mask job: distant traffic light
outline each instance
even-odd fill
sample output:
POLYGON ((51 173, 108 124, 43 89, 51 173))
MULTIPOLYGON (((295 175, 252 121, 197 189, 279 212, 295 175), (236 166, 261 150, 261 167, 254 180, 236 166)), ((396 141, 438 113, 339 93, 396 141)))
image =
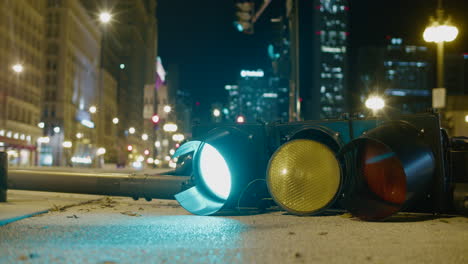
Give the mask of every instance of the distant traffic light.
POLYGON ((155 114, 151 117, 151 121, 154 123, 152 124, 158 124, 160 120, 160 117, 156 114, 155 114))
POLYGON ((255 13, 254 6, 254 2, 252 1, 248 1, 242 0, 235 3, 236 10, 235 13, 236 17, 236 21, 234 23, 235 26, 238 31, 241 32, 248 34, 253 34, 254 32, 254 21, 253 21, 255 13))

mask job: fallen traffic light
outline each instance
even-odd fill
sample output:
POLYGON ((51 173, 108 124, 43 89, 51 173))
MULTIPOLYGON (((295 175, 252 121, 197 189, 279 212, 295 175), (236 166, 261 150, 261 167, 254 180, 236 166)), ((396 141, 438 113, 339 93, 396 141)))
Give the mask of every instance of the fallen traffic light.
MULTIPOLYGON (((181 205, 189 211, 196 214, 212 214, 224 209, 240 207, 239 201, 249 201, 253 206, 266 197, 263 184, 249 185, 255 181, 262 182, 265 177, 269 192, 276 203, 288 212, 298 215, 315 215, 332 207, 346 208, 355 216, 364 220, 383 220, 400 211, 413 211, 437 213, 447 212, 450 208, 454 185, 447 167, 447 139, 440 127, 438 115, 433 113, 399 116, 391 118, 355 118, 260 125, 235 125, 210 129, 194 128, 194 135, 207 134, 195 150, 193 167, 194 187, 176 196, 181 205), (253 195, 243 196, 246 189, 253 195), (223 192, 217 192, 214 188, 222 188, 223 192)), ((457 185, 457 205, 464 203, 464 185, 457 185)))

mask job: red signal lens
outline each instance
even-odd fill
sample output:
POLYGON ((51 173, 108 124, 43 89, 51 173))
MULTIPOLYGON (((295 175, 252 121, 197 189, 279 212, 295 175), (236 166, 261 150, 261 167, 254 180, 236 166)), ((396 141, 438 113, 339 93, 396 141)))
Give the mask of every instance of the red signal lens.
POLYGON ((406 176, 401 163, 394 153, 388 147, 381 143, 369 140, 364 145, 362 151, 362 156, 361 164, 362 174, 371 192, 384 201, 393 204, 402 205, 406 199, 406 176))
POLYGON ((160 120, 159 116, 155 114, 155 115, 152 116, 151 119, 154 124, 157 124, 160 120))

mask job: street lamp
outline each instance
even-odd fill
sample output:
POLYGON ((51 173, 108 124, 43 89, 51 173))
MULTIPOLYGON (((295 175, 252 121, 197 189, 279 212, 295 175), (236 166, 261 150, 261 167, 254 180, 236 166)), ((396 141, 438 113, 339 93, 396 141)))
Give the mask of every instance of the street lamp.
POLYGON ((40 128, 44 128, 45 127, 45 123, 43 122, 39 122, 37 126, 40 128))
POLYGON ((102 147, 101 147, 97 149, 96 154, 96 155, 100 156, 105 154, 106 153, 106 149, 102 147))
POLYGON ((440 0, 438 2, 438 8, 436 12, 436 17, 430 17, 430 21, 428 26, 423 33, 423 37, 426 42, 433 42, 437 44, 437 88, 444 88, 444 42, 448 42, 452 41, 456 38, 458 34, 458 30, 455 26, 451 25, 450 17, 444 19, 444 11, 442 8, 442 4, 440 0))
POLYGON ((141 138, 142 138, 143 141, 149 140, 147 139, 149 138, 147 134, 142 134, 141 138))
POLYGON ((72 146, 72 142, 70 141, 64 141, 62 144, 63 147, 66 148, 71 148, 72 146))
POLYGON ((385 104, 384 100, 381 97, 377 96, 370 96, 365 102, 365 106, 375 112, 384 108, 385 104))
POLYGON ((166 132, 176 132, 178 128, 178 126, 176 124, 172 123, 168 123, 163 126, 163 130, 166 132))
POLYGON ((165 105, 163 109, 165 113, 170 113, 172 109, 171 106, 167 105, 165 105))
POLYGON ((240 124, 245 122, 245 120, 244 116, 241 115, 236 118, 236 122, 240 124))
POLYGON ((23 68, 24 69, 22 65, 23 64, 18 64, 20 63, 13 65, 12 68, 14 72, 19 73, 23 72, 23 68))
POLYGON ((89 111, 89 112, 93 114, 97 112, 97 107, 93 105, 94 106, 90 106, 89 111))
POLYGON ((219 117, 221 115, 221 111, 220 110, 216 108, 216 109, 213 110, 213 116, 215 117, 219 117))
POLYGON ((134 134, 136 131, 137 130, 133 127, 130 127, 128 131, 129 131, 130 134, 134 134))
POLYGON ((108 12, 101 12, 99 15, 99 20, 100 22, 105 24, 109 23, 112 18, 112 15, 108 12))
POLYGON ((119 118, 115 117, 112 119, 113 124, 117 125, 119 122, 119 118))
POLYGON ((180 134, 174 134, 172 137, 173 141, 178 142, 180 142, 184 140, 185 138, 185 136, 184 135, 179 133, 180 134))

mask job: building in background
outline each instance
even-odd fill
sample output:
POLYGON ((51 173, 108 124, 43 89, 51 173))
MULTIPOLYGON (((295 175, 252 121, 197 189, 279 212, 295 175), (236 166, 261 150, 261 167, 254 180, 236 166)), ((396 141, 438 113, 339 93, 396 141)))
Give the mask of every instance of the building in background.
MULTIPOLYGON (((157 35, 156 0, 138 0, 132 1, 120 0, 116 1, 94 0, 80 0, 90 15, 97 23, 103 37, 101 44, 101 65, 103 69, 103 77, 106 73, 114 79, 117 85, 116 90, 116 99, 117 112, 115 113, 106 108, 100 112, 102 126, 98 125, 100 138, 104 138, 107 130, 113 126, 116 132, 110 131, 116 137, 114 146, 108 146, 100 141, 100 145, 105 145, 106 153, 105 160, 120 165, 140 163, 148 144, 149 140, 145 140, 143 135, 148 133, 148 119, 145 118, 144 107, 146 98, 156 98, 145 93, 145 87, 155 87, 156 77, 155 61, 157 56, 157 35), (101 11, 108 11, 113 16, 107 24, 99 23, 97 19, 101 11), (130 145, 132 150, 127 150, 130 145), (114 123, 116 117, 118 122, 114 123)), ((101 96, 100 105, 107 105, 106 96, 101 96)), ((106 87, 101 87, 101 91, 105 91, 106 87)))
POLYGON ((226 116, 226 121, 231 122, 235 122, 239 116, 243 116, 243 122, 253 122, 262 121, 269 122, 287 119, 287 93, 287 88, 279 86, 278 77, 268 77, 263 70, 241 70, 237 85, 226 85, 225 88, 228 94, 228 105, 226 109, 221 109, 221 113, 226 116))
POLYGON ((388 37, 388 44, 384 46, 364 47, 360 49, 358 60, 358 87, 360 87, 361 101, 362 106, 369 95, 378 95, 384 97, 388 109, 404 113, 414 113, 424 111, 431 107, 431 91, 434 87, 433 76, 431 51, 425 46, 418 46, 405 44, 402 38, 392 38, 388 37))
POLYGON ((88 14, 79 1, 66 0, 47 1, 46 22, 46 43, 45 47, 46 63, 44 102, 42 120, 45 124, 44 130, 46 136, 50 137, 51 163, 47 162, 40 164, 57 166, 76 165, 88 166, 92 164, 96 154, 98 135, 96 131, 96 124, 99 123, 97 111, 101 110, 99 103, 100 87, 99 83, 100 77, 100 48, 101 34, 94 19, 88 14))
POLYGON ((292 43, 291 48, 293 52, 291 56, 296 55, 300 60, 296 63, 299 73, 299 83, 300 119, 306 120, 313 119, 338 117, 347 110, 346 64, 348 32, 348 22, 349 0, 316 0, 314 1, 296 1, 295 4, 299 6, 298 14, 291 17, 299 28, 298 32, 293 31, 292 38, 296 38, 298 43, 292 43))
POLYGON ((38 159, 36 141, 41 142, 42 130, 38 125, 41 121, 42 104, 44 85, 44 56, 43 52, 45 32, 45 0, 23 0, 21 1, 0 1, 0 59, 2 63, 0 67, 0 150, 8 151, 8 157, 11 165, 35 165, 38 159))

